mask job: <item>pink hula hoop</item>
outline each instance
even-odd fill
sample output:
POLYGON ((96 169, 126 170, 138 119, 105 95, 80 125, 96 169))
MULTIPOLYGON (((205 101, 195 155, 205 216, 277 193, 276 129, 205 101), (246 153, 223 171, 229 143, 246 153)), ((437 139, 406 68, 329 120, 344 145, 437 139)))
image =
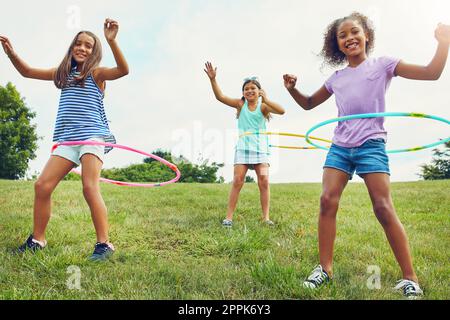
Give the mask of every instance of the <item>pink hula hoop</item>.
MULTIPOLYGON (((122 145, 103 142, 89 141, 67 141, 65 142, 59 142, 54 145, 51 150, 52 153, 59 146, 66 145, 64 146, 85 145, 98 145, 122 149, 144 155, 154 159, 162 163, 168 167, 176 173, 176 177, 169 181, 164 182, 160 183, 139 183, 125 182, 108 179, 100 177, 100 181, 108 183, 115 184, 120 186, 141 187, 158 187, 177 182, 180 178, 181 174, 177 166, 173 164, 162 158, 152 154, 129 147, 122 145)), ((74 169, 71 171, 77 174, 82 174, 77 170, 74 169)))

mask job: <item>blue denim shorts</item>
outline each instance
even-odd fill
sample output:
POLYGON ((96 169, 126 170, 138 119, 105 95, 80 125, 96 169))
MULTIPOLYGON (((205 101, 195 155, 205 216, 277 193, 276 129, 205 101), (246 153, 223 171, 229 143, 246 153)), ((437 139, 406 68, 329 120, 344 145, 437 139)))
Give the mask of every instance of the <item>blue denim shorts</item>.
POLYGON ((385 141, 382 139, 369 139, 362 144, 361 146, 353 148, 346 148, 332 144, 328 153, 324 166, 324 168, 334 168, 345 172, 349 175, 349 179, 351 180, 355 171, 361 178, 364 174, 371 173, 386 173, 390 176, 389 161, 385 147, 385 141))

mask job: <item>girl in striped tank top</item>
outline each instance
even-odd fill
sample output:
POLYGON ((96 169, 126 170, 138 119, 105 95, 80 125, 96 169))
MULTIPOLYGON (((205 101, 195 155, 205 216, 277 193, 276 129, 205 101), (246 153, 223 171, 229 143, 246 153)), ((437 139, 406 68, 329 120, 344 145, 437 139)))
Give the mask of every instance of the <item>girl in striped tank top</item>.
MULTIPOLYGON (((269 225, 274 225, 269 216, 269 202, 270 198, 269 179, 269 165, 268 160, 269 152, 269 148, 267 135, 256 135, 243 136, 239 138, 235 151, 234 172, 234 177, 229 199, 226 218, 222 222, 223 226, 231 227, 233 215, 238 199, 240 191, 245 181, 246 174, 249 169, 255 170, 258 180, 262 210, 262 220, 269 225)), ((243 97, 239 99, 229 98, 223 94, 216 81, 216 70, 209 61, 207 62, 205 71, 210 80, 215 97, 221 102, 237 110, 238 126, 240 135, 246 132, 266 132, 266 121, 270 118, 270 114, 273 113, 282 115, 285 111, 279 104, 269 100, 256 77, 248 78, 244 79, 242 89, 243 97)))
MULTIPOLYGON (((118 79, 128 74, 128 66, 116 40, 119 27, 117 22, 107 18, 104 23, 104 35, 113 53, 117 66, 113 68, 98 67, 102 57, 101 41, 92 33, 88 31, 82 31, 77 34, 72 42, 66 55, 58 68, 46 69, 40 69, 32 68, 15 53, 9 40, 5 37, 0 36, 0 41, 12 63, 22 76, 35 79, 53 81, 57 88, 61 89, 61 94, 53 138, 55 142, 67 141, 92 140, 104 142, 115 142, 114 136, 110 132, 103 105, 103 100, 106 81, 118 79)), ((60 146, 52 154, 35 184, 34 217, 33 232, 23 245, 18 248, 19 252, 40 250, 46 246, 45 232, 51 213, 51 195, 58 184, 74 166, 82 165, 82 174, 83 194, 90 208, 93 221, 96 232, 97 240, 91 260, 104 260, 114 252, 114 246, 109 242, 107 210, 100 192, 99 183, 100 174, 103 163, 103 155, 110 150, 97 146, 60 146)))

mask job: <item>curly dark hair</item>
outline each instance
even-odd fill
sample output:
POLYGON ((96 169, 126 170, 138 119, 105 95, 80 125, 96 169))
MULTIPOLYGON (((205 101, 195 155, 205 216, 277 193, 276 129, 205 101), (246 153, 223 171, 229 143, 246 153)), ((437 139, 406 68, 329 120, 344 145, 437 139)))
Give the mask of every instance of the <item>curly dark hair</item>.
POLYGON ((373 24, 371 20, 366 16, 358 12, 353 12, 348 16, 334 20, 331 24, 329 24, 324 35, 324 42, 323 47, 320 54, 324 59, 324 63, 332 67, 337 67, 343 64, 346 60, 345 54, 341 52, 338 45, 337 36, 337 30, 341 23, 346 20, 350 20, 357 21, 362 27, 364 31, 368 36, 368 41, 366 44, 366 53, 369 54, 372 50, 374 46, 375 32, 373 24))

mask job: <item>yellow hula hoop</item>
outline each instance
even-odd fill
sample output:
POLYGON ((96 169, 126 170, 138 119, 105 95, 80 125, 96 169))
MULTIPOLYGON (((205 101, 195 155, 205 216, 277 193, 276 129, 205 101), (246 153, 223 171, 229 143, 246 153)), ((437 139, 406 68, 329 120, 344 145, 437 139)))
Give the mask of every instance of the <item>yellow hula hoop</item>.
MULTIPOLYGON (((265 135, 271 135, 286 136, 302 138, 306 138, 306 135, 300 134, 289 133, 281 132, 245 132, 238 137, 241 138, 244 136, 247 136, 256 134, 265 135)), ((320 149, 314 146, 309 146, 303 147, 293 146, 275 145, 269 144, 269 147, 275 147, 285 149, 303 150, 320 149)), ((332 144, 332 141, 325 139, 317 137, 309 136, 309 139, 314 140, 321 141, 332 144)))

